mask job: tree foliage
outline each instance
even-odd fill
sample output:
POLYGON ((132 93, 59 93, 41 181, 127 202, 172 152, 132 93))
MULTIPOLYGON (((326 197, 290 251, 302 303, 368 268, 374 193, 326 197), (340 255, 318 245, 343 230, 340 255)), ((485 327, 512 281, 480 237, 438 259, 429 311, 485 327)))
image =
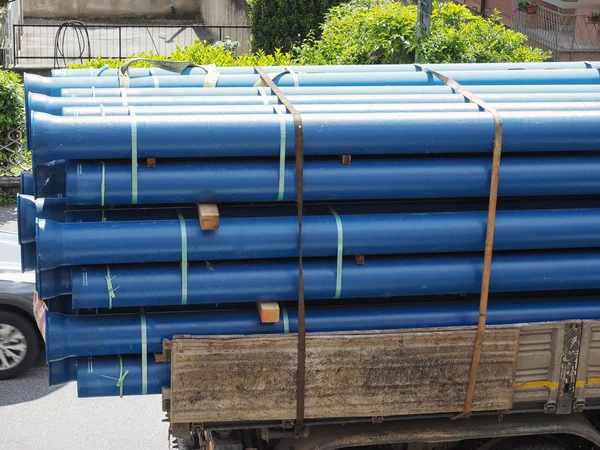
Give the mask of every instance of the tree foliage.
POLYGON ((431 20, 431 34, 417 39, 416 27, 417 7, 387 0, 355 0, 333 8, 326 14, 320 39, 311 36, 293 49, 299 61, 306 64, 368 64, 413 63, 417 54, 419 62, 440 63, 527 62, 543 61, 550 56, 548 52, 526 46, 527 36, 504 27, 495 15, 489 19, 473 15, 465 6, 450 2, 441 4, 434 2, 431 20))
POLYGON ((252 48, 270 53, 280 49, 287 52, 310 33, 319 36, 319 26, 322 22, 327 11, 332 7, 339 4, 345 0, 253 0, 250 4, 250 17, 252 33, 252 48))

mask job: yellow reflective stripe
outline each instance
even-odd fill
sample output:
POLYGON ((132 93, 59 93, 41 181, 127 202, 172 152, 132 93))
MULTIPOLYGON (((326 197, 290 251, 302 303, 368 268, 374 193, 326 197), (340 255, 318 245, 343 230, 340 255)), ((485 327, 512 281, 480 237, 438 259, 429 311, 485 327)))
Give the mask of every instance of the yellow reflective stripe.
MULTIPOLYGON (((542 387, 550 389, 557 389, 560 383, 548 381, 531 381, 533 382, 516 383, 514 387, 516 389, 526 389, 537 388, 542 387)), ((600 385, 600 378, 589 378, 586 380, 576 382, 576 387, 581 387, 595 385, 600 385)))
POLYGON ((526 389, 544 387, 550 389, 555 389, 559 387, 559 383, 555 382, 547 381, 531 381, 533 382, 517 383, 515 385, 515 389, 526 389))

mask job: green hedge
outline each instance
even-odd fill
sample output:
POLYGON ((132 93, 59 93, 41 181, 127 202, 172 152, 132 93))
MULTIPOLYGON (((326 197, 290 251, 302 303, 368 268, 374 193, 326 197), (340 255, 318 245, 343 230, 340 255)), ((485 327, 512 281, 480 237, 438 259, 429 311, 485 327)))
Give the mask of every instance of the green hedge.
MULTIPOLYGON (((294 63, 294 59, 292 55, 288 53, 284 53, 278 50, 271 54, 267 54, 263 51, 259 51, 253 54, 243 54, 235 57, 232 52, 222 45, 212 45, 204 41, 197 40, 194 44, 182 48, 178 45, 176 50, 171 53, 168 57, 155 55, 154 53, 150 52, 131 55, 128 59, 139 57, 154 59, 182 61, 191 61, 198 65, 215 64, 220 67, 231 66, 259 66, 290 65, 294 63)), ((100 68, 107 65, 112 68, 118 67, 126 60, 122 60, 111 58, 96 58, 81 64, 74 64, 69 66, 69 68, 90 68, 88 67, 100 68)), ((153 67, 151 64, 142 61, 134 63, 134 67, 153 67)))
POLYGON ((252 32, 252 48, 256 50, 262 50, 268 53, 273 53, 277 48, 287 52, 312 32, 318 38, 320 34, 319 26, 323 21, 325 14, 330 8, 343 2, 343 0, 252 0, 250 10, 250 16, 252 32))
MULTIPOLYGON (((9 133, 16 129, 23 127, 25 121, 24 106, 24 99, 23 86, 21 82, 21 78, 16 73, 4 70, 0 70, 0 144, 4 146, 9 146, 12 150, 21 152, 19 154, 23 156, 25 165, 29 165, 30 161, 30 155, 24 151, 24 141, 15 142, 9 138, 9 133)), ((5 151, 0 151, 0 176, 17 175, 21 170, 14 167, 11 171, 3 170, 14 161, 16 162, 19 157, 5 151)), ((11 137, 15 137, 14 133, 11 137)))
POLYGON ((527 37, 521 33, 508 29, 494 16, 489 19, 473 15, 465 6, 451 2, 440 4, 434 1, 431 22, 431 35, 423 35, 419 41, 416 36, 417 6, 404 4, 389 0, 354 0, 348 3, 334 7, 326 14, 320 39, 309 37, 293 49, 300 63, 309 64, 374 64, 413 63, 417 54, 419 62, 442 63, 525 62, 545 61, 551 54, 538 49, 533 49, 526 45, 527 37))

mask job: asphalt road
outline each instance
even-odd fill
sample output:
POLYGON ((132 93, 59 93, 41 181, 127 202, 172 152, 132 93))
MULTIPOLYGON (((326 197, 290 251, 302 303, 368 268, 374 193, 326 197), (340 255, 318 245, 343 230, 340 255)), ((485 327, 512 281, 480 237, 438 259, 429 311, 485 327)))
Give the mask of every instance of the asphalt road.
MULTIPOLYGON (((85 449, 104 450, 163 450, 169 448, 167 423, 163 423, 164 414, 161 410, 161 400, 159 395, 120 398, 116 397, 79 399, 75 382, 53 387, 48 387, 48 371, 44 362, 40 361, 36 366, 17 379, 0 381, 0 450, 81 450, 85 449)), ((16 232, 16 213, 14 208, 0 207, 0 230, 16 232)))
POLYGON ((169 449, 168 434, 168 424, 161 422, 165 415, 161 410, 161 400, 159 395, 120 398, 116 397, 81 399, 77 398, 76 383, 72 382, 61 386, 48 387, 48 376, 46 364, 41 361, 38 365, 18 379, 0 381, 0 448, 4 450, 27 450, 31 449, 58 450, 79 450, 86 449, 105 450, 128 449, 160 450, 169 449))

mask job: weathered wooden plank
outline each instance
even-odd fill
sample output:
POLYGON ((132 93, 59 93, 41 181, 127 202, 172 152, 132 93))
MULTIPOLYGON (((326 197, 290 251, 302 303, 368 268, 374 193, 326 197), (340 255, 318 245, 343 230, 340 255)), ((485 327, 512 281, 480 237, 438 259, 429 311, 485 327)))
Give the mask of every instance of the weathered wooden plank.
MULTIPOLYGON (((360 417, 459 412, 463 406, 472 354, 475 331, 462 329, 443 331, 408 331, 307 334, 306 418, 360 417)), ((274 421, 295 418, 297 344, 296 335, 243 336, 176 337, 172 343, 171 421, 175 423, 195 422, 274 421)), ((487 330, 475 396, 474 411, 511 409, 519 333, 518 328, 487 330)))

